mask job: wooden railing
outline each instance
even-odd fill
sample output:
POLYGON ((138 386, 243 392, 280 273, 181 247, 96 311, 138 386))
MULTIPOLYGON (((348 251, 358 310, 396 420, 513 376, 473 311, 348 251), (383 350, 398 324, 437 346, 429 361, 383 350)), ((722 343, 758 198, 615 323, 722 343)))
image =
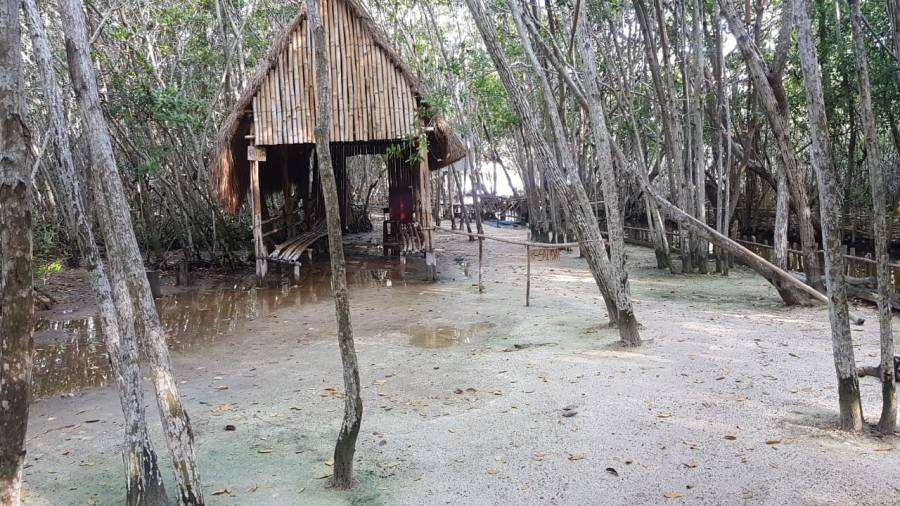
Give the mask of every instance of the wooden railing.
MULTIPOLYGON (((875 277, 876 263, 874 259, 860 257, 850 254, 844 254, 847 275, 859 278, 875 277)), ((648 228, 625 226, 625 239, 627 243, 650 247, 654 246, 648 228)), ((736 241, 771 263, 774 261, 774 246, 743 239, 736 241)), ((787 261, 789 270, 796 271, 803 271, 803 256, 801 251, 789 248, 787 261)), ((889 263, 891 281, 894 293, 900 293, 900 263, 889 263)), ((680 242, 680 235, 678 231, 668 231, 667 235, 670 247, 674 251, 678 251, 680 242)), ((820 264, 824 266, 824 251, 818 250, 820 264)))

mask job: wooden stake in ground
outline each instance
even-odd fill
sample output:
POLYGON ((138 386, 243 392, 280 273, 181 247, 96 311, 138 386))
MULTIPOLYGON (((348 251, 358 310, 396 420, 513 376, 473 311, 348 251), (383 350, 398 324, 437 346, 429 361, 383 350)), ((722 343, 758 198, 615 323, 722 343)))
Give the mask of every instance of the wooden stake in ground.
POLYGON ((177 383, 173 375, 164 332, 157 313, 129 213, 129 205, 114 155, 110 134, 101 108, 97 83, 91 60, 82 0, 60 0, 60 15, 65 34, 65 41, 70 76, 84 124, 85 137, 90 143, 90 169, 98 219, 111 268, 111 276, 114 293, 121 320, 133 321, 141 340, 142 349, 147 357, 149 370, 154 386, 163 429, 175 472, 179 502, 188 505, 201 505, 203 500, 192 430, 188 415, 178 395, 177 383))
POLYGON ((841 236, 840 210, 842 206, 840 177, 832 161, 831 151, 821 78, 814 38, 812 32, 807 0, 794 0, 794 14, 801 66, 804 78, 811 145, 810 156, 818 184, 822 230, 825 259, 825 269, 834 360, 837 374, 840 411, 840 423, 843 430, 860 431, 863 425, 859 386, 849 325, 849 314, 841 236))
POLYGON ((32 188, 30 142, 29 133, 26 129, 19 12, 20 0, 1 0, 0 5, 0 505, 19 505, 26 451, 25 444, 32 377, 33 325, 32 188))
POLYGON ((882 383, 882 412, 878 426, 879 432, 888 435, 895 433, 897 409, 893 360, 894 352, 894 341, 892 331, 892 309, 890 301, 892 288, 889 268, 887 211, 884 175, 881 168, 881 156, 872 103, 867 57, 861 25, 862 21, 859 0, 848 0, 860 100, 860 113, 865 138, 866 154, 865 162, 868 167, 874 214, 873 233, 875 240, 876 272, 878 292, 878 305, 880 328, 881 355, 879 376, 882 383))
POLYGON ((76 173, 65 117, 62 94, 53 65, 50 48, 35 0, 24 0, 22 4, 29 25, 35 61, 40 68, 44 83, 44 99, 51 126, 49 134, 54 136, 62 211, 81 251, 100 310, 100 325, 125 419, 125 441, 122 449, 126 473, 126 500, 128 505, 163 504, 166 496, 154 449, 147 431, 141 373, 138 362, 138 349, 133 322, 120 322, 114 303, 112 290, 91 227, 89 218, 84 206, 80 180, 76 173))
POLYGON ((319 12, 318 0, 307 0, 308 14, 314 42, 317 95, 317 108, 315 129, 316 149, 325 205, 333 289, 338 329, 338 339, 341 353, 345 391, 345 405, 344 416, 334 453, 332 485, 340 490, 352 487, 352 474, 356 440, 360 429, 363 407, 360 395, 359 372, 352 331, 349 302, 336 181, 331 161, 330 139, 331 123, 329 63, 325 32, 319 12))

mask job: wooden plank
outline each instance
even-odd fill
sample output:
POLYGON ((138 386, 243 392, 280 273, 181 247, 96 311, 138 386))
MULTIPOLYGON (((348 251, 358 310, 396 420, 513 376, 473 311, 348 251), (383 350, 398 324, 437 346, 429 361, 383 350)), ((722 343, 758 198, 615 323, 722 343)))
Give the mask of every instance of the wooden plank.
POLYGON ((345 2, 341 2, 341 6, 342 16, 344 20, 342 34, 343 32, 344 48, 343 59, 347 93, 346 104, 347 127, 346 138, 349 142, 358 140, 356 132, 356 108, 354 103, 356 90, 356 82, 357 76, 354 67, 355 60, 354 55, 355 45, 353 39, 353 21, 349 8, 345 2))
POLYGON ((256 142, 261 138, 260 127, 260 123, 259 119, 261 115, 260 112, 260 103, 259 96, 258 91, 253 97, 252 101, 253 107, 253 124, 254 138, 256 142))
POLYGON ((302 130, 303 134, 301 142, 305 143, 310 142, 313 137, 310 122, 310 116, 313 105, 314 106, 311 95, 310 84, 313 80, 313 76, 310 67, 308 37, 308 23, 304 20, 301 24, 300 39, 300 52, 301 58, 299 63, 302 75, 302 85, 300 89, 302 106, 302 130))
POLYGON ((289 135, 287 141, 292 144, 297 143, 296 136, 297 135, 295 121, 296 117, 295 110, 295 103, 294 86, 295 78, 292 64, 294 59, 293 50, 293 32, 289 36, 288 44, 285 50, 285 55, 284 59, 285 65, 285 85, 284 92, 287 97, 287 114, 289 135))
POLYGON ((302 77, 299 67, 300 52, 299 51, 299 25, 297 29, 292 35, 290 64, 292 75, 291 89, 293 105, 293 117, 295 132, 295 136, 294 143, 300 143, 302 135, 301 126, 301 98, 300 89, 302 77))
POLYGON ((269 126, 270 122, 270 106, 268 98, 268 75, 267 73, 260 88, 260 97, 262 117, 262 134, 260 139, 255 143, 264 145, 266 144, 270 144, 269 132, 270 132, 269 126))
POLYGON ((278 79, 279 96, 279 100, 282 117, 282 138, 280 144, 289 144, 291 135, 290 112, 288 92, 288 88, 287 84, 289 80, 287 76, 286 52, 283 50, 279 56, 278 65, 279 81, 278 79))
POLYGON ((362 78, 362 86, 360 89, 361 124, 363 133, 363 137, 366 141, 371 139, 372 124, 371 119, 371 104, 370 100, 371 86, 369 79, 368 56, 370 48, 368 35, 363 28, 361 21, 357 20, 359 43, 359 65, 362 78))
POLYGON ((360 21, 357 16, 352 16, 352 23, 354 46, 354 64, 355 82, 356 86, 354 90, 356 94, 355 107, 356 137, 362 141, 366 140, 366 132, 363 113, 364 109, 365 89, 365 76, 362 70, 362 36, 361 32, 360 21))

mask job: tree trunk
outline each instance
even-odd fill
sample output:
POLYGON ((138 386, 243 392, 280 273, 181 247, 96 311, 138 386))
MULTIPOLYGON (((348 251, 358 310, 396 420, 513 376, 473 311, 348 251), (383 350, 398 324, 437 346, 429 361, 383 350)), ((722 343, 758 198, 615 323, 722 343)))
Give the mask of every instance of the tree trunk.
POLYGON ((40 68, 44 82, 44 100, 54 136, 61 194, 66 204, 62 207, 82 254, 100 310, 100 324, 125 420, 125 441, 123 452, 126 474, 126 502, 130 505, 153 505, 166 503, 166 496, 154 449, 147 431, 136 338, 133 325, 120 324, 113 300, 112 290, 93 235, 83 199, 80 180, 76 173, 65 117, 62 94, 53 65, 50 48, 35 0, 24 0, 22 5, 29 25, 35 60, 40 68))
POLYGON ((97 84, 91 61, 83 8, 81 0, 60 0, 60 14, 65 33, 66 51, 72 83, 84 122, 85 136, 91 143, 90 153, 92 180, 100 226, 110 262, 115 298, 119 300, 119 316, 127 320, 133 317, 143 350, 148 360, 163 428, 175 471, 179 500, 182 504, 195 505, 203 504, 202 491, 189 418, 177 392, 177 383, 173 375, 164 333, 155 306, 131 220, 127 198, 117 166, 107 124, 101 109, 97 84), (127 314, 133 308, 134 315, 127 314))
POLYGON ((811 286, 821 289, 821 270, 816 249, 815 233, 812 222, 812 217, 804 180, 795 149, 791 141, 785 117, 779 109, 779 102, 768 80, 766 70, 760 54, 734 9, 730 0, 717 0, 735 38, 746 63, 756 92, 759 97, 758 102, 762 105, 771 129, 776 139, 779 154, 788 184, 791 200, 797 213, 804 259, 804 270, 811 286))
POLYGON ((843 430, 859 431, 864 426, 852 339, 850 334, 843 252, 841 238, 840 210, 842 203, 839 175, 832 161, 820 71, 808 11, 807 0, 794 0, 794 14, 801 66, 804 78, 811 145, 811 159, 818 181, 821 222, 825 256, 826 276, 834 358, 837 375, 840 410, 840 423, 843 430))
POLYGON ((867 56, 861 25, 862 21, 859 0, 848 0, 860 98, 860 110, 867 156, 866 161, 868 168, 874 213, 873 234, 875 241, 876 273, 878 292, 878 305, 880 328, 881 359, 880 364, 880 379, 882 383, 882 410, 877 430, 886 435, 893 434, 896 428, 897 405, 893 362, 894 350, 894 341, 892 331, 891 283, 888 250, 887 200, 885 193, 885 180, 881 165, 881 156, 872 103, 867 56))
POLYGON ((3 0, 0 4, 0 505, 19 506, 26 451, 25 445, 31 388, 34 316, 33 308, 32 205, 32 162, 29 133, 26 127, 19 8, 20 0, 3 0))
MULTIPOLYGON (((587 102, 604 202, 606 209, 606 219, 610 254, 612 290, 616 297, 616 306, 619 312, 619 326, 623 325, 623 316, 628 320, 628 324, 635 324, 635 330, 627 332, 631 341, 622 340, 626 345, 635 346, 640 344, 632 307, 630 289, 625 263, 624 222, 619 203, 619 196, 613 164, 605 111, 602 104, 603 99, 599 86, 600 79, 596 61, 596 50, 587 30, 587 11, 583 2, 578 2, 579 11, 575 13, 576 22, 575 35, 576 46, 581 58, 587 102)), ((521 13, 513 10, 514 18, 519 18, 521 13)), ((524 29, 519 32, 522 37, 528 36, 524 29)), ((512 6, 518 0, 510 0, 512 6)))
MULTIPOLYGON (((515 16, 523 45, 541 84, 551 122, 557 150, 562 166, 541 132, 527 97, 517 81, 498 43, 495 28, 485 14, 480 0, 465 0, 468 6, 509 97, 510 102, 520 117, 531 144, 545 168, 545 175, 558 196, 570 224, 574 230, 595 280, 606 301, 615 300, 610 264, 596 218, 593 213, 584 186, 578 178, 572 157, 561 131, 562 127, 555 105, 551 103, 552 95, 546 76, 538 64, 519 19, 515 16)), ((623 343, 633 343, 639 340, 637 324, 630 305, 616 309, 619 314, 619 332, 623 343)))
POLYGON ((775 220, 773 234, 773 241, 774 261, 775 265, 784 270, 788 270, 788 231, 789 199, 786 179, 783 168, 780 165, 777 169, 777 180, 776 199, 775 220))
POLYGON ((341 354, 345 392, 344 416, 334 453, 332 485, 339 489, 349 489, 352 485, 353 459, 357 437, 360 429, 363 407, 360 395, 360 381, 350 316, 349 293, 347 285, 336 182, 331 160, 330 140, 331 112, 330 104, 331 86, 329 75, 329 58, 326 45, 325 30, 319 14, 318 0, 307 0, 308 14, 314 43, 317 90, 317 105, 315 131, 316 149, 325 205, 331 266, 331 277, 338 329, 338 340, 341 354))

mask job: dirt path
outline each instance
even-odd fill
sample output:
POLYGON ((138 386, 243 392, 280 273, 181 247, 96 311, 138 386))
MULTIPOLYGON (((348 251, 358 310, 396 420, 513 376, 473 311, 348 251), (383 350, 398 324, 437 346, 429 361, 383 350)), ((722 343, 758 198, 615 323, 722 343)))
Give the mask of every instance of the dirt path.
MULTIPOLYGON (((478 244, 456 236, 438 235, 441 283, 416 283, 414 264, 405 278, 396 278, 397 265, 388 264, 389 282, 356 285, 351 297, 366 409, 357 454, 358 486, 347 494, 326 490, 328 464, 341 417, 341 380, 332 303, 327 295, 254 304, 251 316, 217 330, 217 337, 179 351, 173 357, 197 438, 202 476, 210 504, 603 504, 683 502, 694 504, 897 504, 900 500, 897 437, 849 436, 835 431, 837 400, 825 309, 785 309, 766 282, 739 267, 728 280, 715 276, 670 276, 653 268, 652 250, 629 248, 629 267, 637 313, 649 342, 637 349, 620 349, 615 331, 605 328, 604 306, 583 261, 568 252, 557 262, 533 262, 532 307, 524 308, 524 248, 487 241, 486 292, 480 296, 473 285, 478 244)), ((108 386, 40 399, 32 408, 26 486, 29 504, 120 504, 124 494, 120 456, 121 418, 115 394, 108 386)), ((855 332, 858 360, 877 363, 877 327, 872 310, 859 308, 871 321, 855 332)), ((861 387, 869 421, 878 414, 880 388, 866 379, 861 387)), ((524 239, 524 231, 488 229, 488 233, 524 239)), ((156 426, 153 433, 162 462, 168 460, 156 426)))

